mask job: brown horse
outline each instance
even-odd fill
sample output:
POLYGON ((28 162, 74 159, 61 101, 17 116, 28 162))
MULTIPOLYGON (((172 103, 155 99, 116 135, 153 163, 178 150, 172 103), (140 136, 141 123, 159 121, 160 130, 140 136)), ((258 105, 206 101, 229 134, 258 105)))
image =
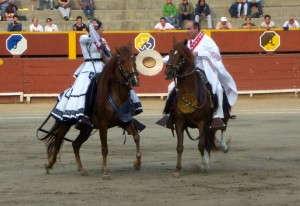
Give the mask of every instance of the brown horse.
MULTIPOLYGON (((131 45, 116 48, 116 52, 104 67, 103 71, 98 79, 97 91, 95 97, 95 102, 94 111, 92 117, 92 121, 95 128, 99 129, 103 157, 102 166, 103 177, 108 176, 107 165, 107 156, 108 152, 107 137, 107 132, 109 128, 117 126, 121 127, 133 136, 136 146, 136 155, 135 168, 139 170, 141 163, 140 138, 139 134, 134 125, 134 120, 132 117, 134 109, 130 97, 131 86, 139 86, 139 81, 135 63, 135 58, 131 51, 131 45), (119 109, 122 105, 130 112, 125 114, 126 118, 122 120, 122 113, 119 109)), ((57 155, 64 140, 65 135, 67 134, 72 124, 56 122, 52 128, 45 137, 48 157, 48 163, 45 167, 47 172, 52 168, 56 161, 57 155)), ((78 136, 72 144, 75 155, 78 171, 83 174, 85 174, 85 170, 82 165, 79 152, 81 145, 87 140, 90 135, 91 131, 87 129, 82 129, 78 136)))
MULTIPOLYGON (((175 87, 173 91, 168 97, 174 100, 168 99, 166 105, 165 112, 170 111, 171 129, 173 129, 173 125, 174 123, 177 137, 177 160, 176 171, 173 175, 178 175, 181 170, 181 159, 184 146, 183 147, 184 130, 186 130, 189 136, 187 128, 197 128, 199 131, 199 135, 198 150, 200 151, 202 158, 202 168, 207 172, 209 168, 209 159, 211 151, 218 148, 215 142, 216 141, 215 136, 216 132, 208 128, 212 120, 214 110, 217 106, 214 102, 211 96, 208 88, 204 84, 200 77, 200 73, 195 69, 194 57, 189 48, 182 43, 176 43, 175 41, 173 48, 169 54, 169 59, 166 66, 165 75, 166 80, 173 79, 175 87)), ((228 119, 224 121, 227 123, 228 119)))

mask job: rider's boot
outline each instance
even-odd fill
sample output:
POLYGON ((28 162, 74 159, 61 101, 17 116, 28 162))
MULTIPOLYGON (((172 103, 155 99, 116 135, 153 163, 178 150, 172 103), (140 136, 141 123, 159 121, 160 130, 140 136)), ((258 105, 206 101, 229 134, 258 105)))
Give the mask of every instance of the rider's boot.
POLYGON ((214 114, 213 117, 212 122, 209 128, 213 130, 222 130, 226 129, 226 126, 222 120, 221 117, 223 118, 224 117, 223 106, 223 88, 222 88, 220 83, 218 83, 217 86, 218 105, 217 109, 214 114))
POLYGON ((167 99, 166 102, 163 112, 164 115, 170 115, 171 109, 173 103, 173 99, 175 95, 175 90, 174 88, 170 94, 169 94, 167 99))
POLYGON ((163 115, 164 115, 161 119, 156 122, 156 124, 160 125, 161 126, 165 127, 169 129, 173 129, 172 120, 170 116, 171 114, 171 110, 173 102, 173 99, 175 95, 175 89, 173 89, 171 93, 169 95, 166 101, 166 103, 163 111, 163 115))

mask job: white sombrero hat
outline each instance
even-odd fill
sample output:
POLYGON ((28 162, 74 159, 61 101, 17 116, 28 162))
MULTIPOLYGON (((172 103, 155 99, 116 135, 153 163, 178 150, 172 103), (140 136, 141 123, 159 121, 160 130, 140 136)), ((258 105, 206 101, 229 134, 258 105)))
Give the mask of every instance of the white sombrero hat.
POLYGON ((162 70, 163 66, 163 61, 162 57, 159 52, 155 51, 156 50, 148 49, 150 50, 145 50, 141 52, 137 55, 136 60, 137 70, 144 75, 149 76, 153 76, 157 74, 162 70))

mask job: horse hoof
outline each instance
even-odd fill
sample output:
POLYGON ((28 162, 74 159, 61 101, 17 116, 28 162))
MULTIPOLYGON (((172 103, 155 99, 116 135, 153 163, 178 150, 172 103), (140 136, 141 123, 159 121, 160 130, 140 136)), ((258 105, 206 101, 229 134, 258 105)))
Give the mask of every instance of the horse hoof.
POLYGON ((201 165, 201 168, 202 172, 207 173, 207 174, 210 173, 211 169, 208 165, 201 165))
POLYGON ((176 172, 178 171, 174 172, 173 173, 173 177, 175 178, 179 178, 180 176, 180 172, 176 172))
POLYGON ((229 150, 229 148, 226 144, 225 146, 221 146, 220 148, 223 153, 227 153, 229 150))
POLYGON ((88 172, 84 169, 83 169, 79 171, 80 175, 85 176, 89 175, 88 174, 88 172))
POLYGON ((48 165, 45 165, 44 167, 46 171, 46 174, 50 174, 50 169, 48 165))
POLYGON ((111 176, 110 175, 106 173, 107 174, 103 174, 102 177, 103 180, 110 180, 111 178, 111 176))
POLYGON ((141 169, 141 163, 134 163, 134 168, 137 172, 138 171, 141 169))

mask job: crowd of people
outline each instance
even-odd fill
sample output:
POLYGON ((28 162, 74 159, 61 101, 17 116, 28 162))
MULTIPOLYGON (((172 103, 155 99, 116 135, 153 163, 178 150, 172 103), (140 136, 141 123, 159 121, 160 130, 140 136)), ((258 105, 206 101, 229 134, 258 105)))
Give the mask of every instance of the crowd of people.
MULTIPOLYGON (((36 6, 32 5, 31 11, 35 9, 38 10, 51 9, 49 10, 57 9, 61 13, 62 17, 65 21, 74 20, 70 17, 71 9, 71 4, 70 0, 36 0, 36 6)), ((15 0, 0 0, 1 15, 0 20, 3 21, 14 21, 14 16, 18 14, 17 13, 18 8, 16 4, 15 0)), ((79 0, 79 3, 84 15, 90 20, 94 17, 94 12, 95 6, 93 0, 79 0)), ((17 16, 17 17, 19 21, 19 16, 17 16)))
MULTIPOLYGON (((32 20, 32 23, 29 27, 29 31, 32 32, 55 32, 59 31, 59 29, 57 25, 52 23, 52 18, 48 17, 47 19, 46 17, 46 26, 44 27, 40 24, 38 18, 34 17, 32 20)), ((14 14, 12 22, 8 24, 7 31, 26 31, 26 30, 19 21, 19 16, 14 14)), ((87 27, 86 24, 83 23, 81 15, 76 18, 76 22, 73 26, 73 31, 87 31, 87 27)))
MULTIPOLYGON (((162 7, 162 13, 163 17, 160 18, 160 22, 156 25, 155 25, 154 29, 161 30, 168 30, 177 29, 181 30, 183 27, 183 22, 186 20, 194 20, 200 24, 201 24, 201 21, 207 21, 207 29, 213 29, 213 26, 211 14, 211 10, 209 4, 204 1, 206 0, 199 0, 195 6, 187 0, 183 0, 179 3, 178 7, 174 4, 172 0, 166 0, 162 7)), ((240 26, 235 28, 251 29, 256 28, 264 28, 268 30, 276 27, 275 22, 271 20, 271 15, 268 14, 264 15, 263 12, 263 6, 261 0, 235 0, 232 4, 229 9, 229 13, 232 18, 243 18, 246 20, 240 26), (264 18, 260 25, 256 26, 251 20, 253 18, 264 18), (254 14, 252 14, 252 7, 256 7, 258 11, 254 14)), ((221 17, 219 22, 216 23, 215 29, 231 29, 233 28, 232 24, 228 21, 228 17, 221 17)), ((299 24, 297 20, 291 15, 285 23, 281 26, 285 29, 294 28, 299 28, 299 24)))
MULTIPOLYGON (((200 0, 194 5, 187 0, 182 0, 177 7, 172 0, 166 0, 162 7, 162 16, 159 21, 153 28, 157 30, 172 30, 176 29, 181 30, 184 26, 184 22, 187 20, 194 20, 201 25, 201 21, 207 21, 207 29, 224 29, 241 28, 245 29, 262 28, 269 29, 277 27, 281 27, 286 30, 292 28, 299 28, 299 23, 292 14, 282 25, 278 24, 271 20, 271 15, 267 14, 263 16, 263 6, 261 0, 234 0, 229 9, 229 13, 232 18, 244 18, 244 22, 239 26, 234 27, 228 18, 224 16, 220 17, 220 21, 216 23, 214 28, 212 23, 211 9, 208 3, 204 0, 200 0), (255 25, 251 19, 256 17, 257 18, 264 18, 260 25, 255 25), (252 14, 252 7, 257 7, 258 11, 256 15, 252 14)), ((24 28, 20 22, 20 16, 17 15, 17 8, 15 0, 0 0, 1 14, 1 20, 11 21, 7 27, 7 31, 32 31, 59 31, 57 25, 53 26, 51 17, 46 19, 46 27, 56 27, 53 29, 39 28, 32 29, 37 19, 33 18, 30 28, 24 28)), ((71 9, 70 0, 36 0, 36 9, 40 10, 47 9, 51 10, 56 9, 60 11, 63 20, 68 21, 74 19, 70 17, 71 9)), ((84 15, 89 19, 93 19, 95 6, 93 0, 78 0, 84 15)), ((86 31, 86 26, 82 22, 82 17, 78 16, 76 19, 76 24, 70 30, 72 29, 76 31, 86 31)))

